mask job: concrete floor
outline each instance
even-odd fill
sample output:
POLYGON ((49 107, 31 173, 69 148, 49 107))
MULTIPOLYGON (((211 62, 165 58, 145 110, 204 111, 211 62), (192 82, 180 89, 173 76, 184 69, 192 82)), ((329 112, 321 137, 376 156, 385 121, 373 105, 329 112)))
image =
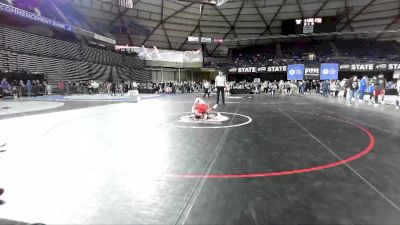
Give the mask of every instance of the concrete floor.
POLYGON ((0 218, 32 223, 37 222, 49 224, 400 224, 400 111, 391 106, 367 107, 348 107, 334 101, 324 100, 319 97, 281 96, 245 96, 227 99, 227 105, 217 109, 230 120, 215 124, 184 123, 179 120, 189 112, 195 95, 176 95, 150 99, 139 103, 116 103, 96 101, 96 106, 90 103, 66 102, 64 106, 55 109, 0 118, 1 135, 0 142, 7 142, 6 152, 0 154, 0 185, 6 191, 1 198, 4 202, 0 207, 0 218))

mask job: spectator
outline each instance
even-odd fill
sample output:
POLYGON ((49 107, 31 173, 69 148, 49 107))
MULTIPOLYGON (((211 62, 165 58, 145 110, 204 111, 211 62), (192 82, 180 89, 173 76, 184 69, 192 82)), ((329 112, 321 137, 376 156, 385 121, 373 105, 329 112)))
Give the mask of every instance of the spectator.
POLYGON ((331 80, 329 86, 330 86, 329 90, 330 88, 330 93, 331 97, 335 97, 335 94, 337 89, 336 82, 333 80, 331 80))
POLYGON ((28 80, 26 86, 28 97, 31 97, 32 93, 32 87, 33 87, 31 82, 32 81, 28 80))
POLYGON ((358 102, 359 96, 357 95, 359 90, 359 85, 357 76, 352 76, 354 77, 350 78, 347 87, 347 105, 351 106, 351 102, 354 97, 354 99, 356 103, 356 105, 360 104, 358 102))
POLYGON ((52 93, 52 88, 51 84, 47 82, 45 85, 46 91, 46 95, 51 95, 52 93))
POLYGON ((115 81, 113 81, 111 85, 111 96, 114 96, 112 95, 116 96, 116 91, 117 85, 115 81))
POLYGON ((376 78, 373 78, 373 80, 372 78, 368 87, 368 93, 370 96, 369 101, 369 105, 371 105, 373 101, 374 95, 374 83, 376 78))
POLYGON ((380 95, 381 97, 381 104, 384 104, 384 100, 386 84, 386 80, 384 78, 384 74, 383 76, 382 74, 378 76, 378 79, 376 79, 374 84, 375 94, 375 105, 379 104, 378 103, 378 99, 380 95))
POLYGON ((58 89, 62 91, 65 91, 65 86, 63 81, 61 80, 58 85, 58 89))
POLYGON ((22 79, 21 81, 20 79, 19 84, 19 96, 23 96, 25 93, 25 85, 22 79))
POLYGON ((10 84, 8 83, 6 78, 3 78, 1 82, 1 86, 3 90, 8 90, 10 86, 10 84))
POLYGON ((322 84, 322 88, 323 96, 324 98, 328 98, 329 87, 330 85, 328 80, 325 80, 322 84))
POLYGON ((359 93, 359 98, 363 103, 365 93, 367 89, 368 84, 367 77, 368 76, 363 76, 363 77, 360 82, 359 93))

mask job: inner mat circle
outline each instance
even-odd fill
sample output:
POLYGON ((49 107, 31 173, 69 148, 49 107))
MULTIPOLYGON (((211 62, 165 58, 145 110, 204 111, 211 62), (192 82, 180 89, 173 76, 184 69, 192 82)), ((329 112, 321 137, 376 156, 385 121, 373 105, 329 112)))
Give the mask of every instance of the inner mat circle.
MULTIPOLYGON (((177 113, 169 115, 180 115, 187 114, 184 116, 180 117, 180 120, 176 122, 166 124, 169 126, 180 128, 202 129, 214 129, 231 128, 244 126, 249 124, 252 122, 252 118, 246 115, 235 113, 223 112, 219 112, 223 117, 227 117, 227 116, 224 115, 229 115, 243 118, 247 121, 238 124, 218 125, 211 125, 204 123, 203 126, 200 126, 199 123, 194 122, 192 123, 186 123, 187 125, 183 125, 184 123, 178 122, 183 120, 187 120, 187 118, 190 113, 191 112, 180 112, 182 113, 177 113)), ((220 122, 227 121, 230 119, 232 120, 234 118, 228 118, 228 120, 225 119, 220 122)))

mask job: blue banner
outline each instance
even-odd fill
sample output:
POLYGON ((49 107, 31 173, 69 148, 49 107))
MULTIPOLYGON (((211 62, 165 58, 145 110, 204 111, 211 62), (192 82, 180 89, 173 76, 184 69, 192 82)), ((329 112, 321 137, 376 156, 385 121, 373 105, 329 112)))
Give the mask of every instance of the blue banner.
POLYGON ((291 64, 293 65, 288 65, 287 76, 287 80, 303 80, 304 78, 304 72, 305 68, 304 64, 291 64))
POLYGON ((15 16, 22 17, 28 19, 45 24, 58 28, 63 29, 68 31, 72 31, 72 26, 68 24, 54 20, 31 13, 21 9, 16 8, 12 6, 4 4, 5 3, 0 3, 0 11, 3 12, 15 15, 15 16))
POLYGON ((320 80, 338 80, 339 68, 339 64, 335 63, 323 63, 322 65, 321 63, 320 74, 320 80))

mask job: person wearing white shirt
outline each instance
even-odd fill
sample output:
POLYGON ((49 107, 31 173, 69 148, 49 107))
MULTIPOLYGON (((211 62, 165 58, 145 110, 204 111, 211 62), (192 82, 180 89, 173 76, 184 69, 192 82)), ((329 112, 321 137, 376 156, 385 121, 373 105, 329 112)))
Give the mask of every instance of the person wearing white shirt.
POLYGON ((206 96, 207 94, 209 99, 210 98, 209 87, 210 89, 210 84, 206 79, 203 83, 204 89, 204 93, 203 98, 207 97, 206 96))
POLYGON ((134 81, 133 80, 132 85, 133 90, 137 90, 138 88, 138 84, 134 81))
POLYGON ((217 90, 217 101, 216 103, 218 106, 219 102, 219 96, 221 92, 222 98, 222 102, 224 106, 225 104, 225 98, 224 91, 226 83, 226 77, 224 76, 222 71, 219 71, 219 73, 216 77, 215 79, 215 83, 217 90))

